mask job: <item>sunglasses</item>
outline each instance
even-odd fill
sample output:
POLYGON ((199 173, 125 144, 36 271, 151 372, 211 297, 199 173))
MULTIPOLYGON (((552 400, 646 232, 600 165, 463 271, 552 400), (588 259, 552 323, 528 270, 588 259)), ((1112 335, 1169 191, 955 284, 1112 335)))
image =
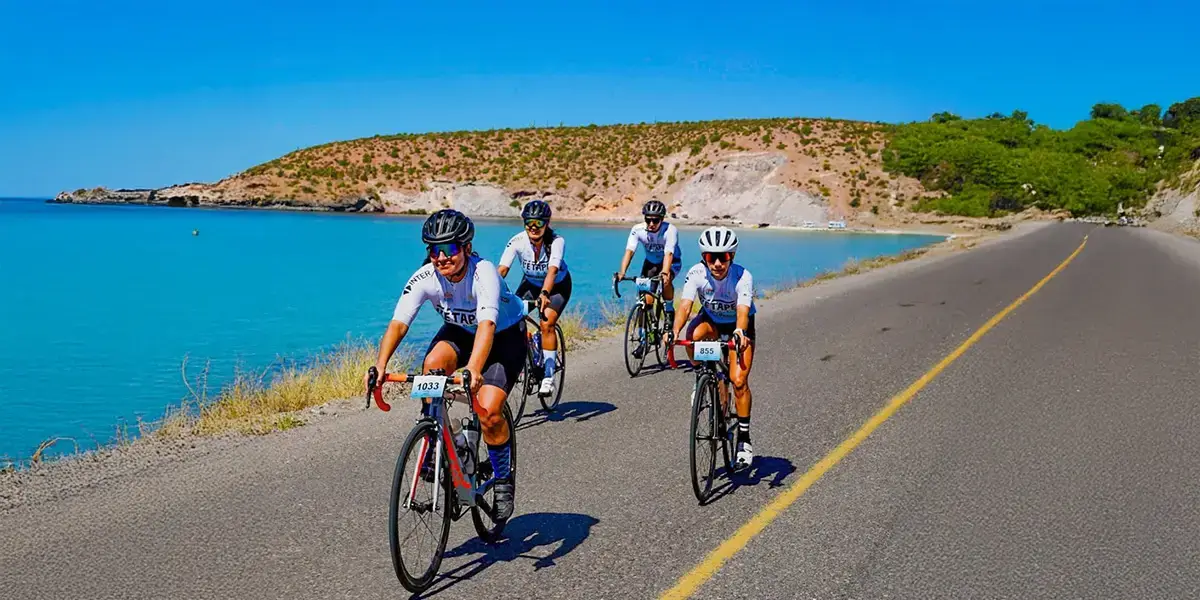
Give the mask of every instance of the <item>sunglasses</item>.
POLYGON ((543 219, 526 219, 524 222, 526 228, 541 229, 547 225, 547 220, 543 219))
POLYGON ((463 246, 457 243, 451 242, 452 243, 432 244, 427 246, 427 250, 430 258, 437 259, 442 253, 448 258, 455 256, 462 251, 463 246))
POLYGON ((663 219, 659 217, 648 217, 644 220, 647 224, 652 225, 659 223, 661 223, 663 219))
POLYGON ((704 252, 702 255, 705 262, 711 264, 717 262, 717 259, 726 264, 730 263, 732 259, 732 253, 728 252, 722 252, 718 253, 712 252, 704 252))

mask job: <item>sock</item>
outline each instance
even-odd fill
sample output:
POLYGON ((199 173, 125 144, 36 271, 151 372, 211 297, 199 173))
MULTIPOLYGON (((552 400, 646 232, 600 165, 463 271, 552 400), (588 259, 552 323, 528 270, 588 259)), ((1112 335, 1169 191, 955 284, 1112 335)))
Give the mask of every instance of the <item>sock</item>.
POLYGON ((492 464, 495 477, 499 479, 503 479, 510 476, 510 470, 511 448, 507 441, 498 447, 488 444, 488 452, 491 464, 492 464))
POLYGON ((544 363, 544 377, 552 377, 556 367, 557 355, 557 350, 547 350, 543 349, 544 363))
POLYGON ((750 443, 750 417, 744 417, 738 416, 738 428, 740 441, 744 443, 750 443))

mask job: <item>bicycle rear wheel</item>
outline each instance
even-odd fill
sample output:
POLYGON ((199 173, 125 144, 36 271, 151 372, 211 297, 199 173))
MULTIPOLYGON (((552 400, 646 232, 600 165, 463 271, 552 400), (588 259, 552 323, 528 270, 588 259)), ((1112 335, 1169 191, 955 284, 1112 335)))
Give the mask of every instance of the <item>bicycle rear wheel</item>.
POLYGON ((631 377, 635 377, 644 365, 646 346, 645 314, 641 304, 637 303, 630 310, 626 325, 624 346, 625 356, 625 365, 631 377), (640 357, 634 356, 634 352, 640 352, 640 357))
POLYGON ((539 383, 536 374, 537 368, 533 361, 531 343, 527 339, 525 361, 516 381, 506 399, 506 404, 513 416, 513 425, 517 424, 523 415, 529 395, 536 394, 539 383))
POLYGON ((539 395, 539 399, 544 409, 548 412, 553 412, 557 407, 561 399, 565 382, 565 378, 567 347, 564 335, 560 326, 556 322, 555 327, 556 336, 558 343, 556 367, 553 376, 555 380, 555 392, 552 398, 539 395))
POLYGON ((694 402, 692 406, 690 452, 691 475, 694 494, 702 505, 710 497, 716 469, 718 406, 715 386, 710 374, 703 373, 696 380, 694 402))
MULTIPOLYGON (((495 520, 490 512, 479 504, 485 502, 488 510, 493 508, 495 498, 494 487, 477 497, 475 506, 471 508, 472 520, 479 537, 486 543, 491 544, 498 541, 508 520, 495 520)), ((502 409, 503 416, 509 426, 510 438, 510 472, 512 477, 515 497, 516 489, 517 454, 515 441, 516 431, 511 412, 505 404, 502 409)), ((487 451, 486 443, 481 438, 476 451, 476 463, 479 467, 477 481, 486 481, 492 477, 493 471, 487 451)))
POLYGON ((394 474, 390 504, 389 540, 394 570, 402 585, 411 592, 420 593, 429 588, 438 572, 448 538, 452 506, 457 501, 452 495, 450 476, 444 447, 438 457, 427 462, 426 455, 434 453, 437 447, 437 429, 431 421, 419 421, 402 446, 394 474), (440 463, 440 482, 434 482, 435 465, 440 463), (433 506, 434 490, 438 492, 438 506, 433 506), (416 541, 415 548, 407 550, 408 541, 416 541), (409 500, 409 506, 404 506, 405 500, 409 500))

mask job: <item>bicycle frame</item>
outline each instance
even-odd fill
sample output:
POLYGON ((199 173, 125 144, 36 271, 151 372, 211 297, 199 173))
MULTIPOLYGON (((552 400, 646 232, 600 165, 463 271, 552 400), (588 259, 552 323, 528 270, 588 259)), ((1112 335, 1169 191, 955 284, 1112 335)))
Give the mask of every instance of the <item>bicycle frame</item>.
MULTIPOLYGON (((447 409, 454 403, 446 399, 447 392, 466 393, 471 403, 473 424, 479 432, 479 415, 481 408, 470 392, 468 373, 447 378, 442 396, 428 399, 422 408, 422 415, 418 420, 432 421, 435 426, 437 441, 434 451, 434 482, 440 481, 442 452, 449 448, 456 448, 452 435, 447 409)), ((478 499, 497 481, 494 475, 482 483, 477 482, 478 469, 468 476, 457 451, 447 452, 453 486, 460 507, 475 507, 478 499)), ((396 374, 386 373, 376 386, 376 371, 373 366, 369 372, 369 386, 379 409, 386 412, 392 408, 382 397, 382 382, 405 383, 411 381, 418 374, 396 374)), ((409 493, 403 505, 407 510, 416 492, 417 482, 429 448, 427 439, 422 441, 422 446, 411 482, 409 493)), ((432 509, 437 510, 440 485, 434 484, 432 509)), ((477 452, 477 446, 470 451, 477 452)))

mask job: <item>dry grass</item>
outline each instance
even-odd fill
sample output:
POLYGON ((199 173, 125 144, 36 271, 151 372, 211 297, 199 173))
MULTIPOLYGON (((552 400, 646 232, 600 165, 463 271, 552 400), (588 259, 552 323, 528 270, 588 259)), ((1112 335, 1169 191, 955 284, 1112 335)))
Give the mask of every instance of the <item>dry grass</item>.
MULTIPOLYGON (((168 436, 187 434, 212 435, 232 431, 245 434, 259 434, 298 427, 305 422, 296 412, 335 400, 357 396, 363 393, 362 382, 363 373, 375 362, 377 347, 370 342, 346 342, 302 365, 293 363, 255 373, 239 371, 229 383, 210 399, 207 394, 207 368, 197 376, 195 384, 187 380, 185 360, 185 381, 189 386, 190 398, 181 407, 171 412, 154 431, 155 435, 168 436)), ((410 357, 401 355, 393 358, 391 369, 398 370, 411 363, 410 357)))

